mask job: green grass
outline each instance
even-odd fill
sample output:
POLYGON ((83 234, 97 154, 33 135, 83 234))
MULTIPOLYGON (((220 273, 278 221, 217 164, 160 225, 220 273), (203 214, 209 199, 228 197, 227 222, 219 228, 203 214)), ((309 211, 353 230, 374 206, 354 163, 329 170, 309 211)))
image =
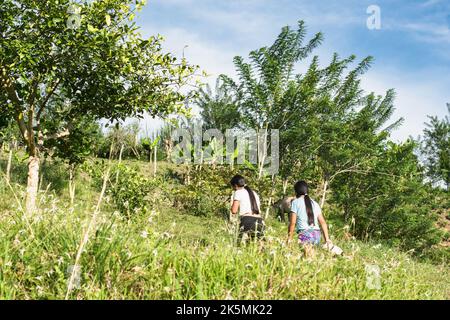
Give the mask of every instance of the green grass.
MULTIPOLYGON (((262 246, 256 244, 240 247, 235 246, 235 228, 222 219, 211 217, 199 217, 175 210, 166 204, 147 212, 126 218, 114 210, 110 200, 106 199, 97 221, 96 230, 90 237, 81 258, 80 284, 70 295, 70 299, 450 299, 450 271, 447 265, 439 265, 417 261, 407 254, 381 244, 337 239, 338 232, 333 232, 336 242, 345 250, 345 257, 333 257, 318 248, 315 258, 305 258, 298 245, 284 246, 286 226, 272 218, 268 220, 267 239, 262 246), (381 272, 381 289, 367 288, 366 265, 377 265, 381 272)), ((73 265, 80 240, 92 214, 98 195, 91 187, 86 177, 80 177, 75 207, 70 207, 66 189, 58 193, 50 191, 41 194, 41 211, 29 220, 25 219, 14 199, 12 190, 0 180, 0 299, 64 299, 67 289, 69 267, 73 265)), ((24 193, 23 186, 14 184, 13 190, 20 199, 24 193)))

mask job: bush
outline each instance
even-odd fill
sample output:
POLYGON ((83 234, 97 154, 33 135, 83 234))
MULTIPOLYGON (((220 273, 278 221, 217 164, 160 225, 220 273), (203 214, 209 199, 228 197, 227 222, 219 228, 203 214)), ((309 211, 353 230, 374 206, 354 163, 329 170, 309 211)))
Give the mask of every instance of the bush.
MULTIPOLYGON (((107 194, 112 200, 115 206, 120 212, 129 216, 134 212, 147 210, 150 202, 147 197, 157 184, 157 180, 150 180, 141 175, 138 168, 131 167, 123 164, 117 164, 112 167, 110 174, 110 183, 107 189, 107 194)), ((107 165, 105 161, 95 161, 93 162, 87 162, 82 166, 83 170, 91 176, 94 184, 99 189, 101 189, 104 173, 107 169, 107 165)))
POLYGON ((228 198, 231 193, 228 185, 229 173, 227 169, 223 167, 218 167, 214 169, 208 166, 199 166, 195 168, 190 167, 186 168, 180 168, 170 171, 170 174, 174 180, 181 182, 181 185, 170 190, 170 197, 174 206, 179 209, 183 210, 197 216, 211 216, 218 215, 223 216, 227 215, 229 202, 228 198))
POLYGON ((146 197, 153 188, 154 184, 143 176, 139 174, 138 170, 134 168, 128 167, 122 164, 119 164, 113 168, 111 174, 112 186, 108 190, 108 195, 110 195, 115 205, 119 211, 129 216, 134 212, 141 210, 147 210, 148 207, 146 197))
POLYGON ((343 209, 346 222, 352 221, 352 234, 361 239, 367 239, 382 240, 406 250, 410 250, 420 254, 442 241, 443 234, 440 229, 436 227, 437 217, 435 212, 436 206, 436 191, 429 186, 423 183, 423 176, 413 151, 414 144, 409 143, 402 145, 391 145, 377 161, 370 173, 362 175, 358 174, 350 174, 342 175, 332 183, 333 196, 332 201, 343 209))

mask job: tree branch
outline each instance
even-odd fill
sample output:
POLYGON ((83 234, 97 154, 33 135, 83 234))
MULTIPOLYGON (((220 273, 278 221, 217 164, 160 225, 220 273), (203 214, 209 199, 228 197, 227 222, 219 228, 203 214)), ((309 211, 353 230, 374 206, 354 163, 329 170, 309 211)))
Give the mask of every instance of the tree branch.
POLYGON ((52 139, 58 139, 66 137, 70 135, 70 131, 72 130, 73 126, 73 124, 72 123, 68 123, 67 128, 61 131, 60 132, 45 136, 44 138, 49 140, 52 139))
POLYGON ((11 79, 5 77, 7 71, 3 68, 1 78, 2 76, 3 87, 6 91, 9 99, 13 102, 15 118, 19 126, 22 137, 27 145, 29 145, 27 128, 24 119, 23 112, 20 99, 18 96, 13 83, 11 79))
MULTIPOLYGON (((58 86, 60 82, 60 78, 59 77, 53 87, 44 99, 42 103, 41 102, 40 107, 37 113, 36 118, 38 121, 39 122, 41 115, 44 109, 50 98, 54 93, 58 86)), ((40 128, 37 129, 40 130, 40 128)))

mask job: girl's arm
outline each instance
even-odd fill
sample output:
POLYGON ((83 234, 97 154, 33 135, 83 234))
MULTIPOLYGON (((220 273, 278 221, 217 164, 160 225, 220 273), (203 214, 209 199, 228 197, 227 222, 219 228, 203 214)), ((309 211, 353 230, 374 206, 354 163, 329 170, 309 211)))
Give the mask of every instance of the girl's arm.
POLYGON ((239 202, 238 200, 234 200, 231 207, 231 212, 232 214, 236 214, 238 212, 239 206, 239 202))
POLYGON ((292 240, 296 223, 297 216, 295 212, 291 212, 290 215, 290 221, 288 229, 288 234, 287 243, 290 243, 292 240))
POLYGON ((330 238, 329 237, 327 224, 325 220, 325 219, 322 214, 319 214, 318 219, 318 221, 321 227, 324 234, 324 235, 326 242, 330 242, 330 238))

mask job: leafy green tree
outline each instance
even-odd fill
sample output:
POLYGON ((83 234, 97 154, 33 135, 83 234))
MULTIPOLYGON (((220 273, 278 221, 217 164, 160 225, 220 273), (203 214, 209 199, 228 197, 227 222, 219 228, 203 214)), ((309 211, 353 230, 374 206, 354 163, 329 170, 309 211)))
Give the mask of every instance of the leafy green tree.
POLYGON ((368 57, 355 64, 356 56, 341 59, 336 53, 328 65, 320 67, 318 56, 313 57, 305 73, 293 74, 294 64, 307 57, 311 50, 319 44, 322 38, 319 33, 305 47, 301 44, 306 35, 301 21, 297 30, 284 28, 272 46, 251 52, 250 57, 251 63, 245 63, 241 57, 234 58, 240 79, 236 83, 229 77, 221 76, 236 99, 244 128, 280 129, 280 170, 285 194, 288 180, 294 181, 301 178, 309 181, 313 190, 322 192, 321 205, 325 203, 327 193, 331 195, 330 201, 334 209, 342 210, 345 222, 353 225, 353 231, 357 237, 388 240, 395 244, 409 249, 414 248, 420 251, 439 242, 440 234, 435 225, 436 220, 432 210, 435 197, 423 180, 423 175, 414 152, 415 145, 411 142, 398 145, 389 141, 390 132, 399 126, 403 119, 393 120, 395 90, 388 90, 383 96, 365 92, 361 87, 361 77, 371 65, 372 57, 368 57))
POLYGON ((146 111, 152 116, 164 116, 171 113, 183 111, 186 97, 179 89, 189 83, 197 67, 189 66, 185 59, 178 61, 171 55, 162 53, 160 36, 142 39, 133 20, 135 11, 140 9, 145 1, 118 0, 98 1, 93 2, 87 1, 77 5, 68 0, 35 1, 31 0, 4 0, 0 14, 0 92, 1 118, 13 116, 19 128, 29 156, 26 210, 29 214, 35 210, 39 176, 40 155, 46 140, 59 139, 70 134, 71 123, 79 117, 88 115, 96 119, 120 120, 130 116, 140 117, 146 111), (43 119, 51 118, 55 113, 64 120, 56 132, 47 131, 43 126, 43 119))
POLYGON ((12 163, 14 151, 18 148, 18 144, 20 136, 18 130, 14 125, 13 121, 7 118, 3 118, 5 119, 0 120, 0 151, 5 151, 8 153, 7 157, 7 161, 5 173, 6 182, 10 182, 11 179, 12 163))
MULTIPOLYGON (((71 203, 73 204, 75 196, 75 190, 76 188, 75 179, 77 167, 84 163, 87 157, 92 156, 98 147, 98 141, 100 141, 102 137, 101 126, 94 120, 87 117, 82 117, 71 123, 71 127, 70 134, 63 138, 59 139, 53 139, 45 141, 42 151, 47 155, 60 159, 67 163, 69 167, 69 192, 71 203)), ((57 127, 59 126, 58 122, 54 119, 47 127, 53 126, 57 127)))
MULTIPOLYGON (((427 127, 424 131, 424 136, 421 142, 421 149, 427 171, 428 177, 434 182, 443 182, 446 186, 447 191, 449 190, 450 180, 450 121, 448 116, 441 120, 434 116, 429 116, 430 122, 425 124, 427 127)), ((447 104, 448 113, 450 113, 450 104, 447 104)))
POLYGON ((100 147, 99 154, 100 156, 113 157, 117 157, 121 162, 122 158, 131 157, 140 158, 140 152, 139 139, 138 135, 140 130, 139 123, 137 121, 124 125, 118 122, 112 126, 108 126, 108 129, 105 134, 100 147))
POLYGON ((395 109, 393 103, 395 95, 394 90, 389 90, 384 97, 376 96, 372 93, 361 98, 356 92, 348 95, 355 96, 352 103, 345 105, 337 101, 329 108, 330 112, 321 118, 321 122, 318 126, 321 143, 317 150, 317 162, 320 169, 322 196, 320 204, 324 205, 328 188, 335 178, 339 175, 346 172, 363 172, 372 168, 374 160, 379 157, 378 148, 386 143, 390 131, 400 125, 403 119, 387 124, 395 109), (356 112, 356 108, 362 104, 362 108, 356 112), (339 110, 334 115, 333 110, 339 110))
POLYGON ((402 144, 396 144, 389 141, 385 146, 380 145, 378 150, 379 156, 375 158, 369 171, 346 172, 337 177, 333 183, 333 201, 344 210, 345 221, 351 228, 351 232, 356 236, 363 239, 369 239, 384 240, 408 250, 414 249, 418 254, 428 249, 442 240, 442 234, 435 226, 437 218, 433 210, 435 206, 435 195, 429 186, 423 184, 424 175, 414 152, 416 145, 414 141, 410 140, 402 144))
MULTIPOLYGON (((272 129, 283 129, 286 125, 286 120, 297 112, 298 104, 291 103, 288 96, 294 89, 293 84, 295 80, 294 71, 296 63, 307 57, 322 41, 323 35, 319 32, 305 44, 306 28, 303 21, 299 21, 297 30, 292 30, 289 26, 284 27, 271 47, 263 47, 249 53, 250 63, 245 62, 242 57, 235 57, 234 62, 239 78, 239 84, 226 76, 221 77, 228 88, 233 91, 238 99, 238 110, 241 115, 241 123, 244 128, 250 128, 258 131, 272 129)), ((258 165, 259 175, 261 177, 266 154, 261 154, 258 165)), ((263 138, 267 145, 268 140, 267 133, 263 138)))
POLYGON ((303 44, 306 34, 305 25, 301 20, 296 31, 286 26, 277 38, 272 46, 250 52, 250 63, 245 63, 240 56, 234 59, 239 76, 239 83, 235 83, 230 77, 222 76, 226 85, 235 93, 242 122, 246 128, 260 129, 279 129, 281 133, 280 138, 280 169, 286 185, 288 177, 300 174, 304 177, 321 177, 322 188, 325 194, 330 181, 335 175, 348 170, 357 169, 366 159, 371 147, 367 142, 380 131, 388 131, 400 124, 401 119, 390 125, 386 124, 394 110, 393 102, 395 94, 392 90, 388 91, 385 97, 366 95, 360 86, 360 78, 370 66, 373 57, 368 57, 359 62, 354 68, 347 72, 356 59, 353 55, 342 60, 336 53, 328 66, 320 69, 317 55, 313 58, 305 74, 294 74, 296 64, 305 59, 322 41, 322 34, 318 33, 305 45, 303 44), (357 147, 361 157, 354 157, 357 147))
POLYGON ((207 84, 205 89, 201 88, 199 92, 199 96, 196 100, 196 104, 200 107, 201 111, 200 113, 202 120, 204 129, 213 129, 217 128, 223 132, 227 129, 239 127, 240 123, 240 115, 238 109, 238 105, 236 102, 236 98, 229 92, 227 87, 222 83, 220 78, 218 78, 215 87, 215 93, 213 93, 210 86, 207 84))

